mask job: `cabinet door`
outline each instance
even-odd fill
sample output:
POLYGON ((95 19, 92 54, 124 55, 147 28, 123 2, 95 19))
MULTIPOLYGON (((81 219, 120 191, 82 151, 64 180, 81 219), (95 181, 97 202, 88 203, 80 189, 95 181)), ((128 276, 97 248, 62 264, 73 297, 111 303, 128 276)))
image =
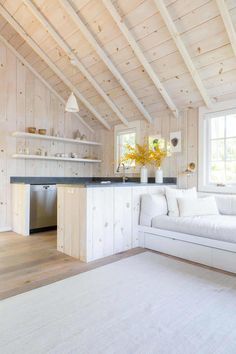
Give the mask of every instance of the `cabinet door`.
POLYGON ((139 239, 138 228, 140 216, 141 197, 142 195, 147 193, 147 187, 143 187, 133 187, 132 190, 132 248, 138 247, 139 245, 139 239))
POLYGON ((92 191, 92 239, 92 258, 95 259, 101 258, 110 255, 114 253, 113 225, 113 188, 106 187, 104 188, 94 188, 92 191))
POLYGON ((79 203, 83 202, 81 197, 81 193, 82 189, 75 187, 58 187, 58 229, 57 246, 57 250, 76 258, 80 258, 80 240, 82 236, 80 230, 80 223, 81 219, 79 203))
POLYGON ((132 247, 132 210, 131 206, 132 202, 132 189, 129 187, 118 188, 114 188, 114 253, 122 252, 132 247))
POLYGON ((29 223, 30 217, 30 185, 26 184, 12 184, 11 189, 12 187, 12 230, 20 235, 29 236, 30 232, 29 223))

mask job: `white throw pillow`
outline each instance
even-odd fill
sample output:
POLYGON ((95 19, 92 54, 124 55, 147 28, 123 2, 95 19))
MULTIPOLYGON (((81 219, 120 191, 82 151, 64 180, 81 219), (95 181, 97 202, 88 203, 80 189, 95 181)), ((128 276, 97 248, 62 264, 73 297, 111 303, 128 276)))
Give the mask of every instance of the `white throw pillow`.
POLYGON ((163 215, 167 215, 168 210, 167 209, 167 205, 166 198, 164 195, 160 194, 146 194, 141 196, 141 207, 140 220, 140 224, 146 226, 151 226, 151 222, 153 217, 163 215))
POLYGON ((165 189, 168 208, 168 215, 171 216, 179 216, 179 210, 177 200, 177 198, 185 197, 197 199, 197 194, 195 186, 194 188, 188 189, 181 189, 167 188, 165 189))
POLYGON ((211 197, 199 198, 195 199, 191 198, 177 198, 179 210, 179 213, 181 217, 197 216, 214 215, 218 215, 220 213, 219 212, 216 201, 214 196, 209 196, 211 197))
POLYGON ((224 215, 236 215, 236 197, 235 195, 223 196, 217 195, 216 197, 215 195, 217 205, 220 213, 224 215))

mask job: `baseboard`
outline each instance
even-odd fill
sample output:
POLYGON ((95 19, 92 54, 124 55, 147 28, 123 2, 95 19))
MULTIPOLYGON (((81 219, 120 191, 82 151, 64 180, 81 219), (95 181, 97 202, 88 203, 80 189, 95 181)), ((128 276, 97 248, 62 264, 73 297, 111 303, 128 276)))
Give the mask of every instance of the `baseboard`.
POLYGON ((0 232, 5 232, 10 231, 13 229, 10 227, 2 227, 1 229, 0 227, 0 232))

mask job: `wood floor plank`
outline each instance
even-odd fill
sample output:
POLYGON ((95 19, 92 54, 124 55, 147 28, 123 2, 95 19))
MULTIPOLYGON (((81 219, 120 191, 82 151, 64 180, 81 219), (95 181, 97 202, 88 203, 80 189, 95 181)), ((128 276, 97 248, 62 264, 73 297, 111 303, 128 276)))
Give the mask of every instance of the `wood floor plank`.
POLYGON ((76 259, 61 253, 56 250, 56 231, 51 231, 26 237, 18 235, 12 232, 8 232, 0 233, 0 300, 61 280, 66 278, 119 260, 146 251, 141 248, 137 248, 98 260, 88 263, 84 263, 76 259))

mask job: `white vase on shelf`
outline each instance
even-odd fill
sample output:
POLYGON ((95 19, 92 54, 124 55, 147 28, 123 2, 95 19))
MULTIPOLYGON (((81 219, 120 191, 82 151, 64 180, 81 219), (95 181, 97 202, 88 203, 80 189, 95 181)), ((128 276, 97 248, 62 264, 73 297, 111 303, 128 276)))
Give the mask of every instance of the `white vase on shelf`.
POLYGON ((143 183, 147 183, 148 181, 148 170, 146 166, 142 166, 140 172, 140 182, 143 183))
POLYGON ((161 167, 158 167, 155 172, 155 183, 160 184, 164 183, 163 182, 163 169, 162 171, 161 167))

